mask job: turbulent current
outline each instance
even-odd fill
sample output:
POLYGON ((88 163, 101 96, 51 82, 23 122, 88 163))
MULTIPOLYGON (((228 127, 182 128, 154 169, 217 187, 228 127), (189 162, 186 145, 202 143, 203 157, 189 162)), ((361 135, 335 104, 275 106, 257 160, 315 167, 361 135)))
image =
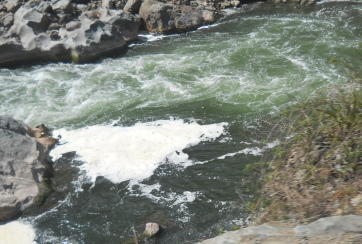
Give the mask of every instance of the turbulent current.
POLYGON ((306 100, 321 91, 327 91, 339 85, 347 85, 348 76, 342 67, 331 65, 331 59, 337 59, 347 64, 360 65, 357 49, 362 39, 362 2, 322 2, 314 6, 306 7, 257 3, 226 11, 224 17, 217 23, 186 34, 159 37, 147 35, 140 36, 140 41, 131 45, 122 57, 107 58, 93 64, 48 64, 0 70, 0 114, 7 114, 33 125, 43 123, 53 129, 54 135, 60 137, 60 143, 52 152, 55 170, 54 187, 56 191, 38 213, 25 215, 21 219, 0 227, 0 235, 15 243, 11 238, 22 238, 22 243, 120 243, 143 231, 145 222, 156 221, 166 226, 166 232, 150 243, 192 243, 230 229, 234 225, 247 223, 246 203, 253 195, 253 188, 241 180, 248 178, 245 166, 260 160, 262 152, 278 143, 264 144, 265 134, 259 133, 251 124, 260 116, 275 114, 292 105, 306 100), (12 230, 22 234, 8 235, 12 230))

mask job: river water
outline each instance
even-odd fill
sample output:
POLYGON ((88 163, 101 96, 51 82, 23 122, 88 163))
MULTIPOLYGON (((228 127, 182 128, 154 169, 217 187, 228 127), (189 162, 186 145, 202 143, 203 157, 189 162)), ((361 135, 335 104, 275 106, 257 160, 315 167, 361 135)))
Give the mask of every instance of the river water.
POLYGON ((263 151, 274 146, 277 142, 263 142, 267 134, 258 132, 253 123, 258 117, 277 113, 287 107, 310 98, 319 91, 346 84, 347 74, 330 63, 332 58, 360 66, 357 50, 362 37, 362 2, 322 2, 315 6, 305 7, 256 3, 227 11, 224 17, 216 24, 185 34, 157 37, 146 35, 140 37, 146 41, 133 44, 122 57, 104 59, 98 63, 81 65, 67 64, 51 64, 0 70, 0 112, 34 125, 43 123, 54 130, 54 136, 61 136, 60 144, 52 152, 55 170, 54 185, 56 192, 50 196, 40 215, 34 213, 23 216, 16 224, 23 224, 29 238, 39 243, 119 243, 143 231, 146 221, 158 221, 168 228, 158 239, 148 243, 192 243, 230 229, 234 225, 248 223, 245 204, 253 195, 253 190, 241 182, 249 176, 243 170, 246 165, 260 160, 263 151))

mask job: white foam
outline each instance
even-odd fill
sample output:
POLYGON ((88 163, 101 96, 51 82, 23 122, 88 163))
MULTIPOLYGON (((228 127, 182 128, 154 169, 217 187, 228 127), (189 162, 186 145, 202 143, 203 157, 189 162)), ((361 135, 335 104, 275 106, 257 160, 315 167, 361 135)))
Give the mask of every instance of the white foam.
POLYGON ((167 160, 176 163, 188 162, 188 155, 182 152, 183 149, 201 142, 215 139, 224 133, 224 127, 228 123, 224 123, 205 125, 200 125, 195 122, 186 123, 182 120, 161 120, 147 123, 139 123, 130 127, 125 127, 106 125, 97 125, 70 131, 63 129, 54 132, 55 136, 62 135, 61 144, 51 151, 51 155, 55 160, 61 157, 65 153, 75 151, 79 157, 84 163, 81 167, 94 182, 98 175, 102 176, 115 183, 119 183, 128 180, 141 180, 150 177, 159 164, 167 160))
POLYGON ((217 158, 220 159, 225 159, 227 157, 232 157, 239 154, 246 154, 244 155, 250 154, 256 156, 258 156, 262 154, 262 149, 258 148, 259 147, 256 147, 252 148, 246 148, 242 150, 232 153, 230 153, 223 155, 217 158))
POLYGON ((33 244, 37 243, 34 240, 36 236, 34 228, 29 224, 26 224, 19 221, 14 221, 4 225, 0 225, 0 244, 33 244))
MULTIPOLYGON (((261 148, 256 147, 250 148, 246 148, 242 150, 233 153, 229 153, 221 156, 216 159, 224 159, 227 157, 232 157, 239 154, 243 154, 248 155, 248 154, 256 156, 260 156, 265 150, 270 149, 280 144, 280 142, 279 140, 275 140, 275 141, 268 143, 263 147, 261 148)), ((249 144, 245 142, 243 142, 241 143, 247 144, 249 144)), ((256 141, 254 140, 254 142, 258 142, 256 141)))

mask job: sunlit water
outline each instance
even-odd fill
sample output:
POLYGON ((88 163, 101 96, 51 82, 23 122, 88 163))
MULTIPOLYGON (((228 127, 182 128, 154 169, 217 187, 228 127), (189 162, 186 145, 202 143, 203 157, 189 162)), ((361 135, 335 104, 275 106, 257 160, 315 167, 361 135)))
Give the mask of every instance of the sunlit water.
POLYGON ((54 134, 62 136, 61 143, 53 152, 55 163, 54 185, 56 192, 48 200, 41 214, 24 216, 20 221, 31 225, 36 234, 35 242, 44 243, 118 243, 133 236, 133 225, 137 233, 142 232, 146 221, 158 221, 167 226, 166 232, 151 243, 187 243, 217 235, 218 230, 229 230, 233 225, 247 223, 244 202, 253 196, 240 183, 248 174, 243 171, 245 165, 258 161, 263 150, 276 144, 261 144, 264 138, 248 125, 260 115, 277 113, 290 105, 306 100, 321 90, 327 90, 346 82, 347 75, 329 62, 332 58, 359 65, 357 49, 362 36, 362 5, 358 2, 324 3, 309 7, 262 4, 258 3, 227 11, 227 15, 216 24, 190 33, 170 36, 132 45, 123 57, 105 59, 95 64, 78 65, 70 64, 52 64, 14 69, 0 69, 0 112, 35 125, 43 122, 54 130, 54 134))

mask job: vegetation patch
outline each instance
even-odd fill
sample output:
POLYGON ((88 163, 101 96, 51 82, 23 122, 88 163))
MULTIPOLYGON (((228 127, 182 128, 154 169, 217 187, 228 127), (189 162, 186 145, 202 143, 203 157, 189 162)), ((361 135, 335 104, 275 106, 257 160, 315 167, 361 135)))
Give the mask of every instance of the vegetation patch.
MULTIPOLYGON (((349 82, 342 87, 320 94, 306 102, 298 105, 283 115, 283 122, 278 124, 274 130, 283 128, 285 138, 278 147, 273 149, 273 156, 270 161, 265 160, 251 168, 261 171, 261 190, 256 200, 245 205, 258 217, 254 220, 256 224, 277 220, 291 220, 301 223, 307 223, 322 217, 349 214, 362 214, 362 80, 360 74, 353 66, 338 64, 338 67, 348 70, 351 78, 349 82)), ((361 45, 359 50, 361 54, 361 45)))

